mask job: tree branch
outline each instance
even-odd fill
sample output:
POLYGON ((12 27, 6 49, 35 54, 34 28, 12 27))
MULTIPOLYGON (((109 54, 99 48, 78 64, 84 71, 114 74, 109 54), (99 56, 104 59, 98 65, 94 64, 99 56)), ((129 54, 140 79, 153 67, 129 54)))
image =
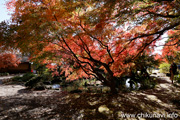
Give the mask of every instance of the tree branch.
POLYGON ((145 47, 147 47, 155 41, 160 38, 163 33, 160 34, 154 39, 148 43, 145 44, 142 48, 140 52, 138 52, 138 54, 133 58, 131 59, 134 60, 147 48, 145 47))
POLYGON ((104 45, 102 41, 101 41, 97 38, 92 35, 88 32, 87 32, 85 28, 80 24, 80 27, 92 38, 98 41, 102 47, 105 47, 107 52, 108 52, 108 54, 110 57, 112 61, 107 64, 110 65, 114 62, 114 60, 112 56, 109 48, 108 45, 104 45))
POLYGON ((135 40, 139 38, 147 37, 158 34, 162 34, 161 35, 165 32, 171 29, 172 29, 177 26, 180 25, 180 21, 179 21, 174 24, 168 27, 166 27, 163 29, 159 31, 149 34, 143 34, 139 36, 135 37, 131 39, 128 40, 131 41, 135 40))
POLYGON ((176 18, 180 16, 180 15, 172 15, 166 14, 168 15, 159 14, 154 12, 150 12, 149 10, 146 11, 150 14, 152 14, 160 17, 169 18, 176 18))

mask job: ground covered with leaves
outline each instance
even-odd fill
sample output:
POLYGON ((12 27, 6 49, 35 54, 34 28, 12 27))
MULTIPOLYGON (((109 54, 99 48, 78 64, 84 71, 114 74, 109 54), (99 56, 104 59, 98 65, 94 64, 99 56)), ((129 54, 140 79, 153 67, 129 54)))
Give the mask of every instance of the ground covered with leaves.
POLYGON ((1 94, 0 97, 0 119, 3 120, 71 120, 101 120, 110 119, 114 120, 129 119, 129 120, 136 119, 170 119, 180 119, 180 85, 176 84, 172 85, 168 77, 164 77, 158 80, 158 85, 153 89, 135 91, 127 92, 121 92, 116 95, 101 93, 76 93, 72 94, 58 90, 53 90, 33 91, 29 90, 22 86, 10 85, 0 85, 1 94), (2 91, 7 92, 7 94, 2 94, 2 91))

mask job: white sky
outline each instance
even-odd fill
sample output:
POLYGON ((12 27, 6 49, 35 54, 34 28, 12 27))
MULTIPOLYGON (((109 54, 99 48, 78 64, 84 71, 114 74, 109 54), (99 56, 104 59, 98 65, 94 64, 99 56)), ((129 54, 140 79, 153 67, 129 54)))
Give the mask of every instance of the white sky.
POLYGON ((6 9, 6 5, 5 4, 7 0, 0 0, 0 22, 6 20, 10 19, 10 16, 8 10, 6 9))
POLYGON ((162 44, 163 45, 164 45, 166 40, 168 39, 168 37, 167 33, 164 33, 162 36, 162 40, 159 41, 155 44, 159 47, 156 47, 154 53, 153 54, 159 53, 157 54, 162 54, 162 51, 161 51, 163 48, 162 44))

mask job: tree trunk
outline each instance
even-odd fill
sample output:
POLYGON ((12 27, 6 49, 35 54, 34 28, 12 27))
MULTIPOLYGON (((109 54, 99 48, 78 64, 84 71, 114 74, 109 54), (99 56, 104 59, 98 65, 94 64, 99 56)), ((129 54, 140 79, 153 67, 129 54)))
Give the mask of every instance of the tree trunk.
POLYGON ((115 79, 112 78, 112 79, 105 80, 103 83, 104 85, 110 87, 110 93, 115 94, 119 93, 118 92, 118 90, 116 88, 116 84, 115 79))
POLYGON ((116 88, 116 84, 115 79, 111 79, 109 85, 111 91, 109 91, 113 94, 117 94, 118 92, 118 90, 116 88))
POLYGON ((110 90, 112 91, 109 91, 113 94, 117 94, 118 93, 118 89, 117 91, 116 87, 112 86, 110 86, 110 90))
POLYGON ((102 81, 103 85, 110 87, 110 92, 113 94, 117 94, 118 92, 118 90, 116 88, 116 78, 111 74, 104 76, 100 73, 96 71, 95 72, 99 80, 102 81))

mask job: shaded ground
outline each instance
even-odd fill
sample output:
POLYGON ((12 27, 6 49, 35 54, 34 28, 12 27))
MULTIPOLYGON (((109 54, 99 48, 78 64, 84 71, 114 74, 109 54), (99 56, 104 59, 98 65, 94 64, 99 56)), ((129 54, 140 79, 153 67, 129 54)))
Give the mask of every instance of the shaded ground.
POLYGON ((136 91, 125 93, 119 93, 118 95, 104 94, 92 94, 88 93, 74 94, 69 94, 65 92, 57 91, 53 90, 35 91, 26 90, 23 86, 19 85, 0 85, 0 120, 82 120, 105 120, 109 119, 116 120, 127 119, 131 120, 147 119, 153 118, 153 120, 162 118, 162 120, 173 119, 180 119, 180 102, 180 88, 179 84, 172 85, 170 80, 166 77, 160 77, 162 78, 157 80, 158 84, 155 89, 136 91))

